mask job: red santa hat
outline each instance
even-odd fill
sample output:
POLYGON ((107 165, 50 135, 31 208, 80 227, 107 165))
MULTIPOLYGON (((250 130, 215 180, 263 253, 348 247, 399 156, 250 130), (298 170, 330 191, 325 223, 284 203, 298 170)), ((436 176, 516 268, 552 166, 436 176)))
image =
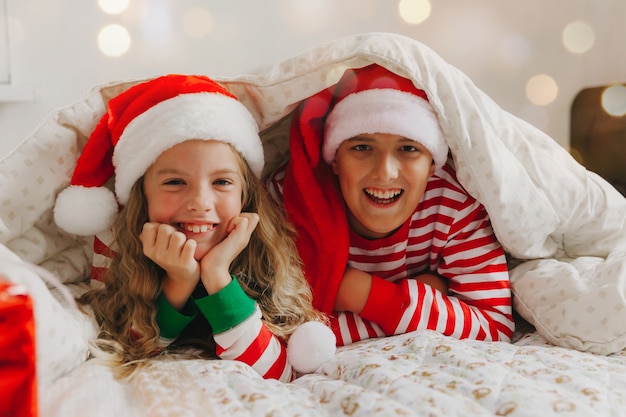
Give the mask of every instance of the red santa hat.
MULTIPOLYGON (((448 148, 433 108, 429 103, 424 92, 415 88, 407 79, 386 75, 373 78, 368 74, 352 78, 356 85, 343 85, 336 93, 339 97, 326 119, 324 131, 323 158, 330 165, 334 160, 337 149, 343 141, 361 134, 369 134, 382 133, 399 135, 418 142, 431 152, 436 168, 442 167, 447 160, 448 148)), ((382 67, 375 67, 381 69, 375 73, 381 73, 382 67)))
POLYGON ((312 287, 314 306, 325 313, 332 312, 338 288, 347 265, 349 245, 349 232, 345 207, 331 165, 337 149, 344 140, 364 133, 384 133, 401 135, 419 142, 431 152, 435 166, 439 168, 447 161, 448 147, 438 123, 436 115, 424 91, 417 89, 411 81, 399 76, 380 66, 374 64, 363 68, 346 71, 338 83, 305 100, 294 115, 290 135, 290 158, 284 183, 284 204, 289 219, 297 229, 298 247, 304 266, 305 274, 312 287))
POLYGON ((256 121, 243 104, 222 86, 208 77, 171 74, 160 77, 135 85, 109 101, 106 112, 91 135, 78 159, 69 187, 60 192, 55 205, 54 216, 57 225, 68 232, 80 235, 92 235, 110 229, 118 213, 119 206, 127 203, 131 188, 164 151, 188 139, 216 140, 228 143, 241 153, 253 171, 260 177, 264 164, 264 155, 256 121), (114 193, 104 185, 115 175, 114 193))

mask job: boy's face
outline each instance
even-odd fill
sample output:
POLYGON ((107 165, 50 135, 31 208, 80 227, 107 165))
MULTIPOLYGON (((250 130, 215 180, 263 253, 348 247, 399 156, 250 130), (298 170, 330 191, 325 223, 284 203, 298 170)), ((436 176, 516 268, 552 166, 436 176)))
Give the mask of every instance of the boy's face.
POLYGON ((400 227, 414 211, 423 195, 428 179, 435 171, 431 153, 419 143, 397 135, 385 134, 365 134, 343 141, 337 151, 336 158, 332 165, 333 172, 337 175, 342 195, 348 209, 348 220, 352 229, 365 238, 375 239, 387 236, 400 227))

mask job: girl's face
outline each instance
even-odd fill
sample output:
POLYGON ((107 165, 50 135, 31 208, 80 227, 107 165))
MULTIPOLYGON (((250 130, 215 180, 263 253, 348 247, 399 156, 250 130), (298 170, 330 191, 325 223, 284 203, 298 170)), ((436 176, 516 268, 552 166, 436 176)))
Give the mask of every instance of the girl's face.
POLYGON ((401 136, 388 134, 365 134, 344 141, 338 148, 335 160, 332 164, 333 172, 337 175, 342 195, 348 210, 348 220, 352 229, 365 238, 374 239, 388 236, 401 226, 412 214, 422 198, 428 179, 435 171, 431 153, 419 143, 401 136))
POLYGON ((198 260, 227 236, 227 227, 231 219, 241 213, 243 185, 242 173, 235 151, 227 144, 219 141, 187 140, 163 152, 147 171, 144 177, 144 190, 147 202, 149 221, 168 224, 198 243, 194 258, 198 260))

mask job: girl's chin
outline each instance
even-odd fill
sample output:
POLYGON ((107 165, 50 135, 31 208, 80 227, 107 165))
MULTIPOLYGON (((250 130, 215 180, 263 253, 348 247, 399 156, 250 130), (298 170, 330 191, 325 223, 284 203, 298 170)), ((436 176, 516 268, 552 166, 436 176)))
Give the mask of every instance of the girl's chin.
POLYGON ((194 258, 196 261, 200 261, 209 251, 212 248, 206 245, 198 245, 196 249, 194 254, 194 258))
POLYGON ((194 254, 194 259, 199 262, 204 256, 225 238, 225 237, 218 238, 218 236, 198 236, 197 239, 192 237, 187 238, 196 242, 196 246, 194 254))

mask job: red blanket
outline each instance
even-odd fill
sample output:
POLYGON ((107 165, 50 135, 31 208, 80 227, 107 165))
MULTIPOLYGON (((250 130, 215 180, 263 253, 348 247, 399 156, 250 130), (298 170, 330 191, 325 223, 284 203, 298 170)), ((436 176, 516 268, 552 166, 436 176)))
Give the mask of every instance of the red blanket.
POLYGON ((0 276, 0 393, 0 415, 18 417, 37 416, 37 395, 35 349, 35 328, 32 302, 24 287, 11 284, 0 276))

